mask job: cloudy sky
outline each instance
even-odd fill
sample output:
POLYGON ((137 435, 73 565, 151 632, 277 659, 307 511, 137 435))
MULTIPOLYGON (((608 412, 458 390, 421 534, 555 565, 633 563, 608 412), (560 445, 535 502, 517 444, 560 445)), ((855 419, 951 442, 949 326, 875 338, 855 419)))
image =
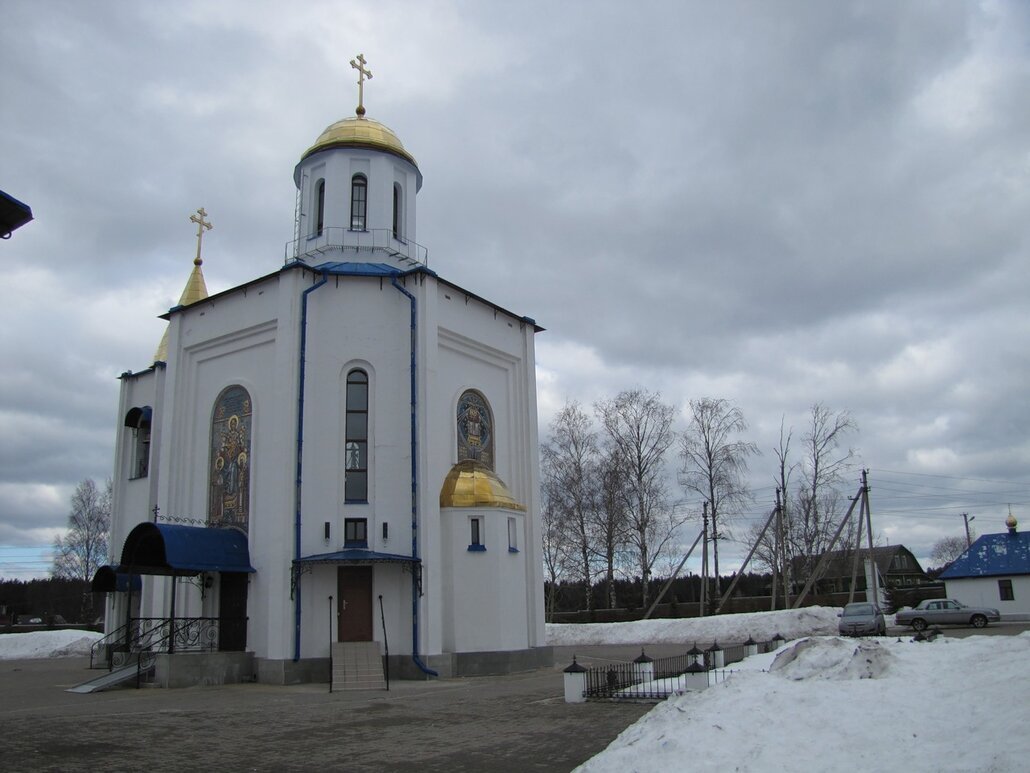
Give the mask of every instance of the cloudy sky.
POLYGON ((349 59, 363 51, 374 75, 365 92, 368 114, 396 130, 426 177, 419 199, 418 241, 429 247, 429 265, 443 276, 538 322, 538 387, 542 429, 567 398, 587 404, 634 386, 654 390, 685 411, 690 398, 726 397, 742 409, 763 455, 752 462, 757 501, 740 525, 765 517, 773 498, 774 449, 782 419, 800 435, 812 403, 850 411, 860 430, 850 441, 870 473, 874 526, 882 541, 905 543, 923 558, 937 537, 962 534, 962 511, 983 531, 1000 531, 1008 507, 1030 524, 1030 5, 1018 2, 387 2, 147 2, 4 0, 0 40, 0 189, 31 205, 36 219, 0 244, 0 359, 0 576, 28 577, 49 565, 44 550, 65 521, 76 482, 111 475, 119 372, 147 367, 190 268, 196 241, 189 214, 203 205, 215 226, 205 239, 204 270, 212 293, 277 269, 294 226, 293 166, 326 125, 353 112, 357 92, 349 59))

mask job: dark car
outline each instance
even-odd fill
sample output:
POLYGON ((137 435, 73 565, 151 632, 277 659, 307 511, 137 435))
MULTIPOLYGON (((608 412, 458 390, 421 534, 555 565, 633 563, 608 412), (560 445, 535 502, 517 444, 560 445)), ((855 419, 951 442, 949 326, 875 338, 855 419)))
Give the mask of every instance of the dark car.
POLYGON ((839 634, 843 636, 853 636, 886 635, 886 630, 885 620, 882 612, 875 604, 867 602, 856 602, 845 606, 838 625, 839 634))
POLYGON ((914 609, 907 609, 896 612, 896 625, 910 625, 917 631, 925 630, 928 625, 952 624, 957 625, 970 625, 976 628, 983 628, 990 622, 1000 622, 1000 611, 993 608, 967 606, 953 599, 922 600, 914 609))

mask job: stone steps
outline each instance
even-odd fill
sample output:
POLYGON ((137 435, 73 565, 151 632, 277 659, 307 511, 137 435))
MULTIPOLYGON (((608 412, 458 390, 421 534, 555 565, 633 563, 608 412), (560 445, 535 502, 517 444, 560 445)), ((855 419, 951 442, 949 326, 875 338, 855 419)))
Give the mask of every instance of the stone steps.
POLYGON ((337 642, 332 645, 332 691, 361 690, 385 690, 386 686, 383 669, 382 656, 377 642, 337 642))

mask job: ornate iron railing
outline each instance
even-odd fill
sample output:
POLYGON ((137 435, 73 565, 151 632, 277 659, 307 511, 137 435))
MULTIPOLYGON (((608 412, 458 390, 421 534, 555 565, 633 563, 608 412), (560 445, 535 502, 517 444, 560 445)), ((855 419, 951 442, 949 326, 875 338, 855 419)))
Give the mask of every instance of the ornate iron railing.
POLYGON ((153 653, 201 652, 218 650, 220 618, 132 618, 128 623, 94 643, 91 649, 90 667, 111 669, 128 664, 141 653, 153 653))

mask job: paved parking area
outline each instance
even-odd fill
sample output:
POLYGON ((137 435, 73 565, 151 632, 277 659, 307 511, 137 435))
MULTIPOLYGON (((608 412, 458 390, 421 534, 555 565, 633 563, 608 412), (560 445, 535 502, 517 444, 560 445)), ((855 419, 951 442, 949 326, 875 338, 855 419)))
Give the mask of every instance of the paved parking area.
POLYGON ((85 659, 0 661, 0 769, 7 771, 202 771, 333 770, 358 771, 568 771, 603 749, 615 736, 651 708, 648 704, 591 703, 571 705, 563 703, 562 660, 558 667, 505 677, 392 683, 390 692, 328 693, 326 685, 272 686, 254 684, 174 690, 152 689, 120 689, 88 696, 63 692, 89 677, 85 659))

